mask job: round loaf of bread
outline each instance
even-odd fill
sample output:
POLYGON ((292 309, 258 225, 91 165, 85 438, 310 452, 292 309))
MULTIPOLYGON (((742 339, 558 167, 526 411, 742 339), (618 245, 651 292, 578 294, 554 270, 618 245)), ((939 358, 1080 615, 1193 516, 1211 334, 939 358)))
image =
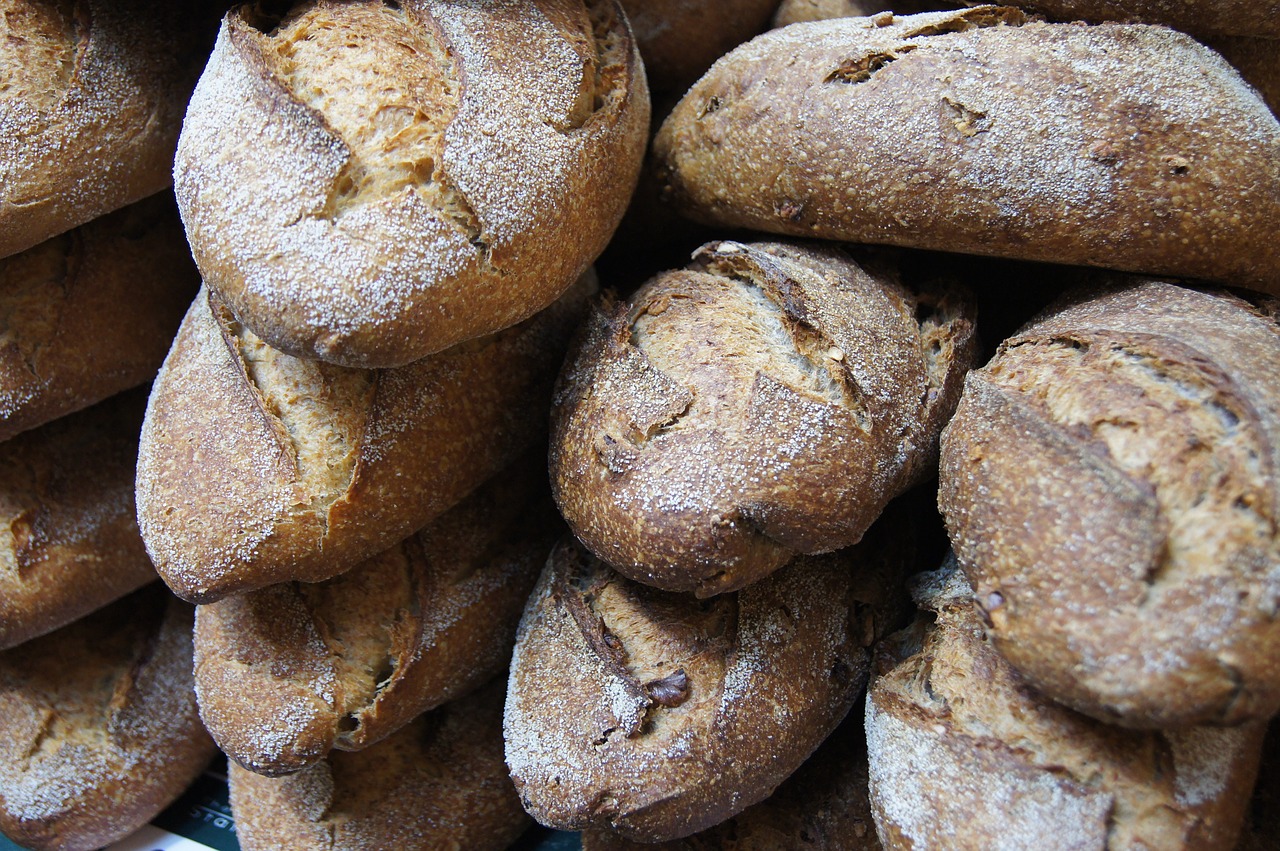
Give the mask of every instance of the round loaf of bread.
POLYGON ((190 103, 175 163, 175 187, 194 256, 207 284, 242 323, 276 350, 353 367, 398 367, 457 343, 516 324, 552 302, 580 276, 604 247, 626 208, 639 172, 649 118, 648 91, 626 20, 615 0, 494 0, 482 3, 305 0, 280 19, 262 17, 257 6, 243 5, 226 16, 211 59, 190 103))
POLYGON ((701 601, 691 595, 661 591, 627 580, 568 539, 554 552, 521 621, 510 677, 504 723, 507 763, 527 811, 543 824, 564 829, 607 828, 640 842, 668 841, 703 830, 768 797, 813 751, 840 722, 865 685, 870 645, 904 615, 906 602, 901 579, 909 569, 911 532, 896 524, 874 530, 860 546, 827 556, 805 557, 744 590, 701 601))
POLYGON ((520 612, 562 527, 546 492, 545 451, 533 452, 402 543, 343 574, 321 583, 284 583, 198 607, 195 634, 195 676, 202 719, 224 752, 244 767, 269 776, 293 772, 319 761, 333 748, 357 751, 380 741, 424 711, 465 694, 507 669, 520 612))
POLYGON ((942 441, 939 501, 959 559, 973 584, 999 649, 1026 678, 1050 697, 1103 720, 1130 726, 1229 724, 1270 717, 1280 706, 1280 479, 1280 328, 1274 299, 1252 303, 1222 292, 1203 292, 1156 280, 1098 276, 1108 282, 1075 293, 1001 345, 991 364, 968 375, 963 399, 942 441))
POLYGON ((1272 238, 1280 213, 1280 124, 1259 96, 1222 57, 1183 34, 1155 25, 1031 23, 1015 8, 986 7, 902 17, 849 18, 794 25, 767 33, 724 57, 694 86, 664 123, 653 147, 667 197, 683 211, 703 221, 780 233, 1200 278, 1280 293, 1280 241, 1272 238))
POLYGON ((73 624, 0 654, 0 829, 22 847, 44 851, 88 851, 109 845, 140 827, 180 795, 213 758, 215 747, 199 720, 192 680, 191 607, 173 598, 158 582, 73 624))
POLYGON ((916 589, 916 600, 933 614, 878 645, 875 674, 867 696, 866 716, 871 802, 879 835, 885 849, 981 849, 988 851, 1115 849, 1174 849, 1226 851, 1234 847, 1258 765, 1265 724, 1260 721, 1232 728, 1196 727, 1175 731, 1134 731, 1106 725, 1049 701, 1027 685, 989 643, 970 587, 954 565, 923 577, 916 589))
POLYGON ((30 248, 58 234, 166 188, 172 181, 171 165, 184 110, 207 48, 198 27, 202 17, 186 5, 163 0, 2 0, 0 8, 0 67, 4 67, 4 83, 0 98, 0 258, 30 248))
POLYGON ((889 501, 927 473, 936 455, 937 436, 952 411, 975 350, 972 304, 958 288, 933 280, 916 281, 890 258, 867 254, 861 265, 839 249, 776 243, 748 245, 728 241, 704 245, 689 267, 653 278, 627 302, 595 311, 563 370, 552 416, 551 468, 554 497, 577 536, 592 552, 629 578, 661 588, 707 596, 741 588, 769 574, 797 554, 827 552, 856 543, 889 501))
POLYGON ((596 286, 590 274, 551 306, 519 325, 396 369, 360 370, 291 357, 270 348, 236 320, 214 295, 202 290, 187 315, 152 391, 139 449, 137 485, 138 524, 157 570, 178 596, 200 603, 286 581, 319 581, 336 575, 404 540, 544 438, 552 386, 568 340, 596 286))

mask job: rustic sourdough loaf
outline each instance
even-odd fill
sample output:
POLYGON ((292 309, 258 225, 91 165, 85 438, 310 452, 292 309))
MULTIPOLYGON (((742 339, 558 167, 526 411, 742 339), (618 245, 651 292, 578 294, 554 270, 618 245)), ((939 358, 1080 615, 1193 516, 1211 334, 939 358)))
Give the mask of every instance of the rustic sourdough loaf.
POLYGON ((179 596, 200 603, 285 581, 317 581, 337 575, 411 535, 544 437, 551 388, 568 339, 595 287, 590 274, 551 306, 519 325, 396 369, 358 370, 294 358, 271 349, 233 317, 212 294, 202 291, 191 307, 152 392, 139 451, 137 489, 139 527, 158 571, 179 596))
POLYGON ((1231 728, 1194 727, 1176 731, 1135 731, 1109 726, 1049 701, 1029 687, 999 655, 988 639, 971 589, 953 563, 917 584, 916 600, 932 614, 880 644, 866 706, 871 803, 881 841, 889 849, 941 848, 956 851, 1175 849, 1231 849, 1238 834, 1256 772, 1265 724, 1258 722, 1231 728))
POLYGON ((23 847, 47 851, 87 851, 108 845, 136 830, 181 794, 210 761, 216 749, 199 721, 191 673, 191 610, 156 583, 77 622, 0 655, 0 830, 23 847))
POLYGON ((1018 9, 985 7, 904 17, 851 18, 793 25, 762 35, 723 58, 694 86, 664 124, 653 146, 668 198, 699 220, 781 233, 1194 277, 1280 292, 1280 241, 1271 238, 1280 215, 1280 124, 1259 96, 1222 57, 1180 33, 1159 26, 1030 23, 1018 9))
POLYGON ((171 165, 184 110, 204 56, 200 9, 163 0, 3 0, 0 4, 0 62, 6 76, 0 98, 0 257, 22 251, 76 226, 162 190, 171 183, 171 165))
POLYGON ((307 0, 280 19, 263 17, 256 6, 238 6, 225 18, 214 53, 188 108, 175 166, 175 187, 194 255, 207 283, 242 323, 277 350, 354 367, 401 366, 456 343, 516 324, 556 299, 583 273, 611 236, 636 183, 649 120, 648 94, 629 28, 616 0, 506 0, 478 3, 307 0))
POLYGON ((1100 275, 1104 282, 1075 292, 1003 344, 991 364, 968 375, 963 399, 942 440, 939 500, 956 552, 991 623, 990 635, 1015 668, 1046 695, 1104 720, 1131 726, 1227 724, 1270 717, 1280 705, 1280 534, 1277 530, 1280 454, 1280 332, 1274 299, 1251 303, 1227 293, 1199 291, 1156 280, 1100 275))
POLYGON ((562 371, 552 418, 551 465, 553 492, 574 532, 596 555, 636 582, 707 596, 744 587, 802 553, 828 552, 855 543, 889 501, 927 473, 936 455, 936 437, 955 406, 962 380, 974 357, 973 308, 965 292, 936 279, 914 275, 892 257, 863 252, 859 262, 838 249, 813 245, 721 241, 700 248, 689 267, 654 277, 626 303, 607 302, 593 314, 562 371))
POLYGON ((336 578, 320 583, 284 583, 198 607, 195 634, 195 675, 202 718, 222 750, 244 767, 268 775, 288 774, 320 760, 333 748, 355 751, 376 743, 424 711, 465 694, 507 669, 519 616, 554 543, 563 530, 546 491, 545 452, 539 448, 408 539, 336 578))
POLYGON ((502 760, 501 725, 502 688, 500 680, 467 697, 423 715, 385 741, 357 753, 334 752, 325 761, 286 778, 268 778, 248 771, 233 763, 230 767, 230 799, 240 845, 245 851, 324 848, 328 851, 435 851, 439 849, 498 851, 509 847, 529 824, 512 787, 502 760))

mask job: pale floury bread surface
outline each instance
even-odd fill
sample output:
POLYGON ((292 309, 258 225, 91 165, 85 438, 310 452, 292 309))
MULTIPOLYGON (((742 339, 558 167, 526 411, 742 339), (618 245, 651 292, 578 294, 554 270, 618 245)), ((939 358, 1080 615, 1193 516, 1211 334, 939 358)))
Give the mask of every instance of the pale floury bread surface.
POLYGON ((167 192, 104 217, 0 261, 0 441, 151 379, 161 365, 182 317, 199 284, 171 198, 167 192))
POLYGON ((185 106, 202 63, 201 15, 190 7, 161 0, 5 0, 0 5, 0 67, 4 67, 4 89, 0 96, 0 257, 27 249, 57 234, 164 189, 172 182, 171 164, 185 106))
POLYGON ((203 770, 216 750, 200 722, 192 682, 191 607, 175 599, 157 583, 58 631, 0 654, 0 829, 22 847, 46 851, 88 851, 108 845, 139 828, 179 796, 203 770))
POLYGON ((407 540, 339 576, 321 583, 284 583, 198 607, 195 634, 195 672, 201 715, 220 747, 238 763, 261 774, 277 775, 299 770, 322 759, 331 749, 358 750, 377 743, 422 712, 463 695, 507 669, 519 616, 555 541, 563 531, 546 489, 545 452, 539 447, 407 540))
POLYGON ((1183 34, 1154 25, 1030 23, 1019 9, 987 7, 902 17, 851 18, 793 25, 764 34, 720 60, 688 93, 657 135, 654 149, 666 196, 684 212, 703 221, 781 233, 1192 277, 1280 292, 1280 243, 1271 237, 1280 215, 1280 124, 1257 93, 1222 57, 1183 34))
POLYGON ((295 358, 270 349, 204 289, 191 307, 153 389, 139 449, 137 492, 139 526, 156 569, 178 595, 199 603, 289 580, 316 581, 334 576, 408 537, 546 436, 546 415, 557 366, 595 284, 590 274, 551 306, 519 325, 396 369, 362 370, 295 358))
POLYGON ((216 48, 189 106, 175 165, 175 187, 194 255, 206 281, 248 328, 276 349, 356 367, 400 366, 456 343, 513 325, 550 303, 582 274, 611 236, 634 188, 646 139, 650 103, 625 16, 614 0, 497 0, 468 4, 417 0, 398 3, 316 1, 295 5, 282 21, 259 17, 251 7, 237 7, 224 20, 216 48))
POLYGON ((968 375, 963 399, 942 440, 939 500, 957 554, 991 623, 991 637, 1018 671, 1050 697, 1105 720, 1132 726, 1231 724, 1270 717, 1280 705, 1280 538, 1276 524, 1280 495, 1280 332, 1274 298, 1246 301, 1228 293, 1194 290, 1153 279, 1101 276, 1098 286, 1076 291, 1005 342, 989 365, 968 375))
POLYGON ((387 740, 356 753, 335 752, 324 761, 297 774, 273 779, 249 772, 234 763, 229 767, 230 800, 240 845, 245 851, 277 851, 281 849, 325 849, 329 851, 438 851, 499 851, 508 847, 529 825, 503 764, 501 728, 502 687, 499 680, 469 696, 422 715, 387 740))
POLYGON ((857 260, 838 249, 808 244, 723 242, 701 248, 688 268, 657 275, 625 303, 608 303, 594 312, 562 371, 552 416, 551 473, 556 500, 575 533, 596 555, 635 581, 705 596, 741 588, 802 553, 828 552, 855 543, 889 501, 927 473, 936 455, 937 436, 955 406, 964 373, 975 359, 974 307, 964 289, 930 275, 909 273, 893 254, 862 253, 857 260))
POLYGON ((1133 731, 1106 725, 1047 700, 1023 681, 987 638, 972 590, 952 561, 940 570, 920 577, 913 594, 927 612, 913 626, 884 640, 877 650, 876 667, 865 705, 872 809, 881 841, 889 849, 972 851, 1171 849, 1232 849, 1239 832, 1256 772, 1265 728, 1262 722, 1227 728, 1194 727, 1176 731, 1133 731))

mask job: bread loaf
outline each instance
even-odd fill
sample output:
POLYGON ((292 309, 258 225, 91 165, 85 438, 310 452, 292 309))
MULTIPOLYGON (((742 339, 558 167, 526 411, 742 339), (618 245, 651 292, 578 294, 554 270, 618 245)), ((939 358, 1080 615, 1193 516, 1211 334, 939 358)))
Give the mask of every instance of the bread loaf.
POLYGON ((500 728, 502 689, 499 681, 477 693, 423 715, 385 741, 360 752, 331 754, 325 761, 293 776, 270 778, 230 765, 230 798, 240 847, 246 851, 325 848, 334 851, 369 851, 385 849, 428 851, 444 848, 491 851, 507 848, 529 824, 513 791, 502 760, 500 728))
POLYGON ((724 241, 700 248, 689 267, 654 277, 627 303, 607 303, 594 313, 563 369, 553 412, 551 458, 553 493, 576 535, 599 557, 636 582, 707 596, 742 588, 802 553, 827 552, 856 543, 890 499, 926 474, 935 456, 937 435, 951 412, 975 348, 972 304, 958 287, 904 269, 892 258, 863 253, 860 263, 836 248, 777 243, 746 244, 724 241))
POLYGON ((0 65, 6 69, 0 103, 0 257, 20 252, 85 222, 156 193, 170 185, 172 160, 184 109, 203 60, 202 15, 188 4, 179 5, 163 0, 4 0, 0 17, 0 65))
POLYGON ((765 34, 723 58, 694 86, 664 124, 653 147, 667 196, 683 211, 703 221, 780 233, 1191 277, 1280 292, 1280 242, 1270 238, 1280 214, 1280 124, 1261 99, 1220 56, 1180 33, 1156 26, 1029 23, 1019 10, 986 6, 920 16, 841 19, 794 25, 765 34))
POLYGON ((132 833, 180 795, 205 767, 216 750, 199 722, 191 675, 191 608, 174 599, 157 583, 66 627, 0 654, 0 830, 25 849, 75 851, 101 848, 132 833))
POLYGON ((198 288, 198 277, 187 250, 171 196, 165 192, 0 261, 0 318, 5 330, 0 336, 0 441, 152 379, 161 364, 184 311, 198 288))
POLYGON ((968 376, 963 400, 943 437, 939 499, 956 551, 989 619, 991 636, 1015 668, 1050 697, 1101 719, 1130 726, 1229 724, 1270 717, 1280 705, 1280 588, 1279 485, 1273 472, 1280 463, 1280 331, 1274 299, 1250 303, 1226 293, 1191 290, 1164 281, 1115 277, 1074 294, 1004 343, 991 363, 968 376))
POLYGON ((551 387, 569 335, 582 314, 595 280, 589 275, 551 307, 518 326, 394 370, 355 370, 294 358, 272 350, 230 315, 213 294, 202 292, 191 307, 154 388, 142 434, 137 479, 139 525, 151 557, 163 578, 179 596, 201 603, 285 581, 318 581, 335 575, 407 538, 544 437, 551 387))
POLYGON ((286 583, 221 600, 197 609, 195 640, 195 675, 202 718, 223 751, 246 768, 271 776, 296 771, 323 758, 331 749, 358 750, 376 743, 424 711, 469 692, 506 669, 520 612, 561 529, 545 485, 545 452, 537 450, 402 543, 339 576, 318 584, 286 583))
POLYGON ((583 273, 609 240, 634 187, 646 139, 649 97, 629 29, 616 0, 509 0, 481 3, 303 0, 281 18, 266 17, 258 6, 239 6, 226 16, 212 57, 189 105, 175 165, 175 188, 195 259, 207 283, 240 321, 268 344, 287 353, 361 368, 402 366, 457 343, 516 324, 552 302, 583 273))
POLYGON ((608 828, 638 842, 668 841, 704 830, 770 795, 840 722, 864 686, 870 645, 902 616, 901 578, 908 569, 910 533, 890 525, 880 537, 875 529, 859 547, 828 556, 804 557, 761 582, 708 601, 658 590, 626 580, 567 539, 552 556, 521 621, 510 677, 504 723, 507 762, 526 810, 543 824, 563 829, 608 828))
POLYGON ((972 591, 953 564, 916 586, 917 602, 935 614, 883 642, 877 652, 876 671, 867 697, 866 712, 871 800, 881 841, 887 849, 947 848, 956 851, 1012 851, 1024 849, 1229 849, 1234 846, 1255 774, 1265 725, 1261 721, 1234 728, 1195 727, 1177 731, 1131 731, 1104 724, 1046 700, 1026 684, 987 641, 979 609, 972 604, 972 591))

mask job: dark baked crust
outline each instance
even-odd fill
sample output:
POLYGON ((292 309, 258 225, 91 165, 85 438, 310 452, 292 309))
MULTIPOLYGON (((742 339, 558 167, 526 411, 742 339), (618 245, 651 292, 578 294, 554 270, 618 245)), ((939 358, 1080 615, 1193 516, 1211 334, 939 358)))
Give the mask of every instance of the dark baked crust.
POLYGON ((1274 0, 1137 0, 1012 0, 1009 5, 1023 7, 1061 21, 1087 20, 1091 22, 1108 21, 1161 24, 1199 36, 1213 35, 1250 36, 1272 39, 1280 38, 1280 4, 1274 0))
POLYGON ((1226 293, 1196 291, 1159 280, 1114 278, 1107 284, 1077 292, 1003 344, 990 365, 968 376, 964 398, 943 439, 939 498, 957 554, 992 622, 992 636, 1011 663, 1048 696, 1110 722, 1146 727, 1207 723, 1230 724, 1271 716, 1280 704, 1280 629, 1275 618, 1280 540, 1277 530, 1280 454, 1280 332, 1272 302, 1256 306, 1226 293))
POLYGON ((593 552, 626 576, 656 587, 711 595, 748 586, 797 554, 827 552, 855 543, 890 500, 925 474, 935 457, 937 435, 953 409, 976 348, 972 304, 960 289, 937 281, 909 282, 890 257, 865 256, 861 265, 836 248, 776 243, 748 245, 728 241, 704 245, 688 268, 653 278, 627 304, 606 303, 592 315, 562 372, 552 415, 551 466, 553 494, 575 533, 593 552))
POLYGON ((1280 243, 1270 237, 1280 216, 1280 125, 1254 90, 1218 55, 1184 35, 1158 26, 1031 23, 1016 9, 988 7, 904 17, 853 18, 794 25, 762 35, 722 59, 694 86, 664 124, 654 148, 668 197, 683 211, 703 221, 781 233, 1192 277, 1280 292, 1280 243))
POLYGON ((641 56, 650 88, 655 92, 681 92, 711 66, 716 59, 763 30, 779 0, 620 0, 630 21, 641 56))

